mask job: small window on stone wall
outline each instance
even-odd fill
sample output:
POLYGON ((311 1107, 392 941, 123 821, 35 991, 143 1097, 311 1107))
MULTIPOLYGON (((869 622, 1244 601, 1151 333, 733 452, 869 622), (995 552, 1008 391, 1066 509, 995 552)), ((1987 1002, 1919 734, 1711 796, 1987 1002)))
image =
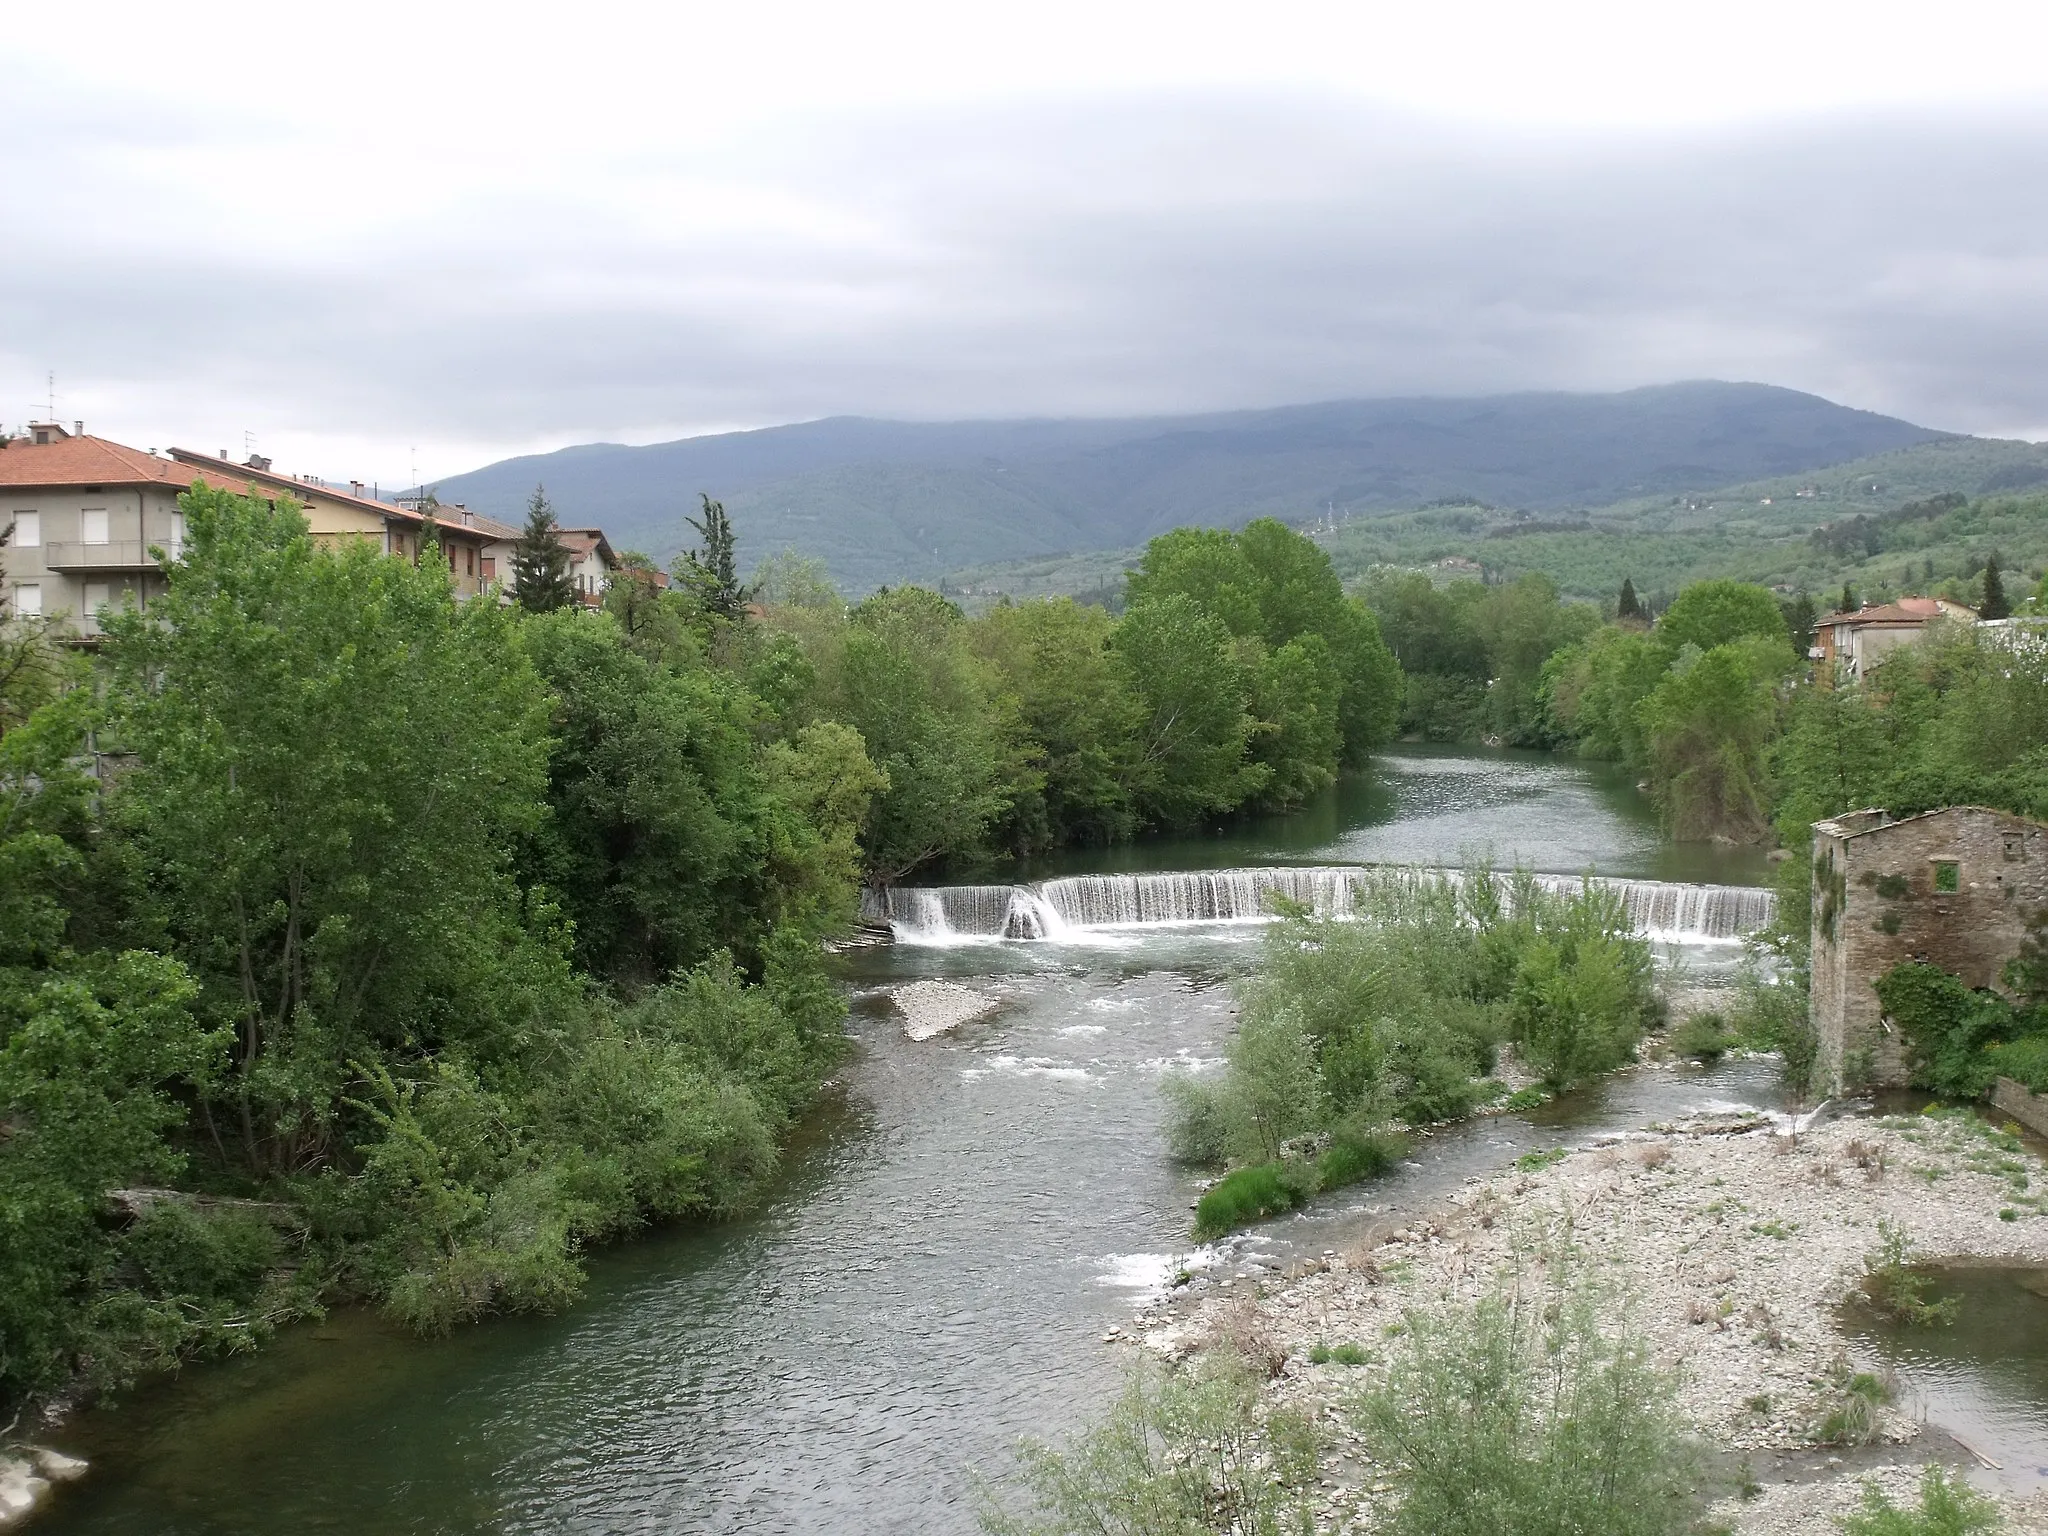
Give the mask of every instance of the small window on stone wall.
POLYGON ((1959 864, 1954 860, 1935 860, 1934 865, 1934 888, 1937 893, 1954 893, 1959 891, 1959 864))
POLYGON ((2002 838, 2004 859, 2009 862, 2023 861, 2026 856, 2024 833, 2004 833, 2002 838))

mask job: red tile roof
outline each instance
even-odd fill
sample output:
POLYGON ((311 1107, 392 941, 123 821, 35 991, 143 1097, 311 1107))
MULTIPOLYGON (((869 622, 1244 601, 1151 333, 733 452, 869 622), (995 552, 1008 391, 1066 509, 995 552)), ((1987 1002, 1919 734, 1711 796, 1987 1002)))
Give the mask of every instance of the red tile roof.
POLYGON ((575 558, 586 558, 594 551, 600 552, 607 566, 616 564, 616 558, 601 528, 564 528, 560 530, 561 541, 575 558))
MULTIPOLYGON (((314 493, 394 521, 415 525, 424 521, 425 514, 417 508, 377 500, 320 484, 305 483, 289 476, 244 466, 231 466, 213 456, 173 447, 170 452, 181 463, 211 471, 218 465, 220 472, 240 477, 244 482, 233 487, 239 491, 247 484, 257 484, 301 497, 314 493)), ((518 531, 479 514, 467 513, 465 509, 444 505, 435 510, 435 522, 443 529, 472 532, 488 542, 517 538, 518 531)))
POLYGON ((0 449, 0 487, 41 488, 156 485, 185 488, 198 478, 214 488, 245 492, 250 481, 243 472, 223 464, 200 466, 177 463, 91 435, 66 436, 42 445, 15 439, 0 449))
POLYGON ((1827 614, 1815 621, 1816 627, 1844 624, 1905 624, 1920 625, 1944 614, 1975 617, 1974 611, 1962 605, 1924 597, 1904 597, 1892 603, 1827 614))

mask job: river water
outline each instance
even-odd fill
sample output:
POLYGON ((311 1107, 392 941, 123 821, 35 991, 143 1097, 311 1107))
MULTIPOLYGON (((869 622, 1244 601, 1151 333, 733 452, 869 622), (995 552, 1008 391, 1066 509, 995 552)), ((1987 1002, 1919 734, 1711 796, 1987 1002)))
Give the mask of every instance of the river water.
MULTIPOLYGON (((72 1421, 51 1443, 95 1462, 88 1480, 63 1491, 39 1529, 99 1536, 247 1536, 278 1532, 962 1532, 972 1530, 976 1476, 1003 1472, 1019 1436, 1055 1436, 1089 1418, 1118 1385, 1119 1356, 1100 1336, 1186 1259, 1194 1181, 1162 1156, 1159 1078, 1166 1070, 1215 1062, 1231 1023, 1228 981, 1255 954, 1256 922, 1121 921, 1133 882, 1074 884, 1112 871, 1280 870, 1371 861, 1516 864, 1555 874, 1725 886, 1759 885, 1765 868, 1752 853, 1663 845, 1641 797, 1606 771, 1529 754, 1398 751, 1298 816, 1240 825, 1225 836, 1161 842, 976 875, 1083 918, 1037 939, 910 924, 902 941, 839 957, 854 1002, 852 1059, 795 1146, 779 1193, 756 1217, 718 1228, 657 1232, 593 1256, 587 1298, 560 1317, 495 1320, 440 1341, 417 1341, 360 1312, 297 1330, 260 1356, 203 1368, 72 1421), (1000 1011, 946 1039, 905 1040, 888 989, 929 976, 963 981, 1002 999, 1000 1011)), ((1495 1116, 1424 1139, 1406 1168, 1202 1256, 1207 1284, 1331 1246, 1529 1150, 1722 1102, 1775 1104, 1770 1068, 1753 1062, 1703 1072, 1631 1072, 1532 1116, 1495 1116)), ((1681 917, 1659 949, 1696 984, 1726 979, 1739 950, 1710 928, 1753 897, 1667 898, 1644 886, 1646 909, 1681 917)))

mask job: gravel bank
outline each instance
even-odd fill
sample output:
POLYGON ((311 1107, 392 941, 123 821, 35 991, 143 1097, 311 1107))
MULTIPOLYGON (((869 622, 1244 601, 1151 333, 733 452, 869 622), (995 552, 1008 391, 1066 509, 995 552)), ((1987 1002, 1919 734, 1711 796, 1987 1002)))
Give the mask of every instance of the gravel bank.
MULTIPOLYGON (((1862 1452, 1815 1449, 1812 1434, 1838 1361, 1875 1366, 1837 1327, 1835 1309, 1858 1285, 1881 1218, 1900 1224, 1918 1255, 2048 1265, 2047 1177, 2038 1157, 2012 1151, 1971 1116, 1841 1120, 1787 1136, 1760 1117, 1694 1120, 1572 1152, 1561 1161, 1472 1182, 1434 1214, 1238 1299, 1163 1300, 1144 1312, 1132 1336, 1162 1354, 1177 1355, 1230 1331, 1261 1330, 1286 1349, 1287 1363, 1271 1389, 1280 1398, 1324 1410, 1343 1439, 1332 1405, 1382 1367, 1390 1329, 1410 1310, 1429 1312, 1478 1299, 1512 1269, 1531 1240, 1569 1227, 1579 1249, 1625 1284, 1639 1326, 1662 1361, 1681 1370, 1680 1405, 1703 1438, 1735 1464, 1749 1462, 1764 1490, 1719 1508, 1715 1515, 1744 1536, 1836 1531, 1834 1516, 1855 1506, 1864 1476, 1904 1489, 1919 1476, 1909 1461, 1968 1458, 1966 1449, 1889 1408, 1882 1412, 1883 1445, 1862 1452), (1363 1366, 1307 1363, 1315 1343, 1359 1343, 1375 1357, 1363 1366)), ((1336 1530, 1372 1503, 1372 1474, 1354 1440, 1325 1495, 1325 1529, 1336 1530)), ((2012 1531, 2048 1533, 2048 1496, 2005 1494, 2012 1531)))
POLYGON ((955 983, 927 980, 899 987, 890 996, 904 1019, 904 1033, 914 1041, 927 1040, 992 1011, 999 1006, 999 1000, 955 983))

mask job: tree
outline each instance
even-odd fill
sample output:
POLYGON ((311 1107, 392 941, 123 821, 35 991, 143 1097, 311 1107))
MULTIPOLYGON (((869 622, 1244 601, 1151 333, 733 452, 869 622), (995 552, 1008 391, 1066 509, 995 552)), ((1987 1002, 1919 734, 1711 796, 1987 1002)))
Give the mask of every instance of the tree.
POLYGON ((686 519, 701 539, 701 550, 685 552, 681 576, 696 593, 707 610, 735 623, 743 619, 752 594, 737 578, 735 535, 722 503, 700 492, 701 518, 686 519))
POLYGON ((1137 758, 1131 777, 1133 795, 1145 820, 1182 827, 1234 809, 1265 787, 1271 768, 1247 761, 1246 748, 1257 723, 1249 709, 1250 685, 1227 626, 1183 592, 1137 601, 1118 624, 1114 640, 1117 661, 1141 708, 1137 758))
POLYGON ((556 516, 542 486, 538 484, 528 503, 526 526, 514 546, 513 563, 516 599, 520 607, 530 612, 547 612, 571 606, 576 598, 570 567, 570 553, 563 542, 556 516))
POLYGON ((998 673, 1002 689, 1016 701, 1021 727, 1028 742, 1035 785, 1021 785, 1005 822, 1005 840, 1020 854, 1070 841, 1108 842, 1128 835, 1137 828, 1130 783, 1137 756, 1140 704, 1112 652, 1113 621, 1104 610, 1061 598, 1000 606, 970 625, 972 644, 998 673))
POLYGON ((1625 577, 1617 600, 1616 617, 1618 621, 1644 621, 1646 617, 1630 578, 1625 577))
POLYGON ((1979 610, 1980 618, 1987 620, 2009 619, 2013 610, 2005 593, 1997 556, 1994 552, 1987 561, 1983 575, 1983 594, 1979 610))
POLYGON ((234 1094, 246 1158, 264 1172, 304 1166, 328 1155, 348 1063, 375 1049, 480 1047, 529 1018, 564 975, 557 955, 530 934, 509 870, 514 842, 543 816, 547 742, 546 694, 497 604, 454 602, 444 562, 393 561, 362 540, 321 548, 294 507, 197 488, 181 499, 188 521, 187 551, 148 610, 107 619, 111 723, 139 762, 121 781, 115 807, 146 862, 163 929, 198 976, 203 1017, 235 1027, 234 1094))
POLYGON ((1652 787, 1672 836, 1681 840, 1716 838, 1755 839, 1765 830, 1770 796, 1764 754, 1773 737, 1778 717, 1776 685, 1792 667, 1792 658, 1773 604, 1774 636, 1749 635, 1702 652, 1688 647, 1637 710, 1647 738, 1652 787))
POLYGON ((1747 635, 1783 639, 1787 633, 1786 620, 1775 596, 1765 587, 1731 580, 1709 580, 1688 585, 1659 619, 1654 633, 1668 658, 1674 658, 1688 644, 1706 652, 1747 635))
POLYGON ((1841 592, 1838 612, 1848 613, 1857 611, 1857 599, 1852 587, 1846 581, 1841 592))

